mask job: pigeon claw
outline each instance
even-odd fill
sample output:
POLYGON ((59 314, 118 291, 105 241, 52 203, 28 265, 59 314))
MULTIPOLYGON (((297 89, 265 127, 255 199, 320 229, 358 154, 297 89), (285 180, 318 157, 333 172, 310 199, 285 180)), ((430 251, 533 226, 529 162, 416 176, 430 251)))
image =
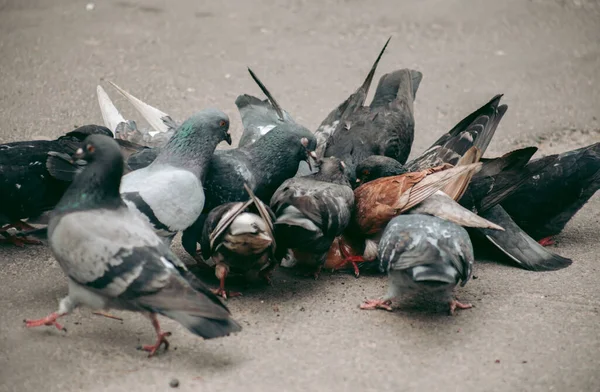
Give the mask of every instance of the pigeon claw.
POLYGON ((241 292, 232 291, 228 291, 224 289, 226 288, 220 287, 216 289, 211 289, 212 293, 225 299, 231 298, 235 297, 242 296, 241 292))
POLYGON ((544 247, 548 246, 553 245, 556 243, 554 239, 551 237, 546 237, 541 239, 537 242, 542 246, 544 247))
POLYGON ((392 311, 392 301, 390 300, 378 299, 374 300, 368 300, 364 302, 364 303, 360 305, 360 309, 364 310, 381 309, 388 311, 392 311))
POLYGON ((56 321, 61 315, 57 313, 51 313, 51 314, 43 318, 35 320, 24 320, 26 328, 30 328, 42 326, 55 326, 59 330, 66 332, 66 328, 65 328, 60 324, 56 321))
POLYGON ((12 235, 10 235, 5 232, 1 232, 0 235, 1 234, 7 238, 2 238, 0 239, 0 243, 11 244, 18 247, 23 247, 26 245, 39 245, 44 244, 40 241, 35 239, 30 239, 26 237, 19 237, 12 235))
POLYGON ((449 311, 450 315, 454 315, 456 309, 469 309, 473 307, 473 305, 469 303, 462 303, 455 299, 454 299, 450 301, 449 305, 450 307, 449 311))
POLYGON ((165 348, 165 351, 167 351, 170 345, 170 344, 166 338, 170 336, 171 336, 171 332, 160 332, 157 338, 157 342, 153 345, 146 345, 142 346, 142 350, 150 352, 148 356, 149 358, 155 355, 160 346, 164 344, 165 348))

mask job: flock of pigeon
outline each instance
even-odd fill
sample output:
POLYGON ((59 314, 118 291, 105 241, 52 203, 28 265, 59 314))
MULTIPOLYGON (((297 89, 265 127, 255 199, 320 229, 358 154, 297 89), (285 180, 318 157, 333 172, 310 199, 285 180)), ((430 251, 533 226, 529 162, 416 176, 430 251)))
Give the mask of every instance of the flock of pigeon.
POLYGON ((571 261, 544 248, 600 187, 600 143, 564 153, 530 160, 538 148, 522 148, 496 158, 482 158, 507 108, 499 94, 458 123, 418 157, 407 163, 414 136, 413 102, 422 79, 421 72, 404 68, 381 76, 370 106, 364 102, 386 43, 362 85, 330 113, 314 133, 294 121, 251 70, 250 74, 267 97, 266 101, 246 94, 235 99, 245 129, 237 149, 215 150, 222 141, 232 144, 229 117, 218 109, 203 109, 180 123, 113 84, 151 125, 152 129, 139 129, 134 121, 125 120, 100 85, 97 91, 105 126, 84 125, 55 140, 24 141, 0 145, 0 232, 3 242, 21 246, 46 240, 68 279, 69 292, 55 312, 39 320, 25 320, 28 327, 60 325, 57 320, 82 304, 97 310, 120 309, 147 313, 158 336, 155 344, 143 347, 152 355, 164 344, 167 349, 169 332, 161 331, 157 314, 172 318, 202 338, 215 338, 242 330, 221 299, 238 294, 225 289, 228 274, 241 274, 250 280, 269 280, 274 267, 303 267, 305 272, 318 278, 321 269, 351 269, 357 277, 367 268, 389 275, 389 292, 384 298, 363 303, 361 309, 391 309, 392 299, 413 294, 448 303, 451 312, 472 306, 453 297, 455 285, 465 285, 471 277, 474 258, 471 236, 478 236, 495 246, 522 268, 541 272, 569 267, 571 261), (169 249, 173 238, 181 231, 183 248, 206 268, 212 268, 221 285, 212 291, 169 249))

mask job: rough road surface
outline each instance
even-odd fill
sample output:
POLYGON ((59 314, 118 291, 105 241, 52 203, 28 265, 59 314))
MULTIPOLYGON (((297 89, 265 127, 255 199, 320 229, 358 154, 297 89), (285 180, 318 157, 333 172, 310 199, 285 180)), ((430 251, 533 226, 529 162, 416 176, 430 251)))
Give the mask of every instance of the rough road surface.
MULTIPOLYGON (((94 90, 101 83, 128 117, 135 113, 106 82, 111 80, 178 119, 207 106, 217 106, 230 115, 237 139, 241 125, 233 102, 239 93, 260 94, 244 67, 251 66, 287 110, 313 130, 327 113, 359 85, 386 39, 394 36, 376 74, 411 66, 425 73, 416 101, 417 132, 412 155, 420 152, 461 118, 501 91, 509 109, 488 152, 490 157, 528 144, 540 145, 544 155, 600 141, 600 5, 594 0, 511 0, 333 1, 272 0, 201 2, 190 0, 97 0, 94 10, 86 10, 86 0, 0 0, 0 142, 58 136, 78 125, 102 122, 94 90)), ((171 350, 149 360, 136 346, 155 341, 150 323, 141 315, 120 312, 123 322, 97 317, 84 308, 65 319, 66 335, 52 328, 25 330, 22 320, 47 315, 66 292, 66 280, 46 247, 0 248, 0 391, 165 391, 174 377, 182 391, 399 391, 595 391, 600 390, 600 243, 600 198, 597 194, 558 238, 554 251, 575 260, 569 269, 541 274, 520 270, 505 262, 478 260, 474 280, 458 292, 460 299, 473 302, 476 307, 452 317, 423 308, 400 309, 394 313, 358 310, 359 302, 385 293, 386 278, 365 275, 358 280, 346 273, 325 274, 317 281, 301 278, 288 271, 278 271, 273 287, 247 289, 244 296, 228 301, 234 316, 243 323, 244 331, 234 336, 209 342, 196 338, 172 321, 162 322, 173 333, 171 350)), ((176 241, 176 252, 193 264, 176 241)))

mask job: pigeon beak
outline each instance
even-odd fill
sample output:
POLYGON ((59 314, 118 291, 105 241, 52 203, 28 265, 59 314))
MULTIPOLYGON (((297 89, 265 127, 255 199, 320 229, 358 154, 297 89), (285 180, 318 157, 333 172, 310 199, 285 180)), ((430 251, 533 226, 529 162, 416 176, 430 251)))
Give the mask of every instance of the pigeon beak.
POLYGON ((314 159, 316 163, 317 159, 317 156, 315 152, 313 151, 309 151, 308 154, 308 156, 306 160, 307 163, 310 171, 312 172, 313 171, 311 161, 314 159))
POLYGON ((72 158, 73 162, 80 159, 83 159, 84 155, 84 151, 83 148, 80 148, 76 150, 76 151, 72 156, 72 158))
POLYGON ((232 145, 232 140, 231 136, 229 132, 228 131, 225 135, 225 141, 229 144, 227 145, 232 145))

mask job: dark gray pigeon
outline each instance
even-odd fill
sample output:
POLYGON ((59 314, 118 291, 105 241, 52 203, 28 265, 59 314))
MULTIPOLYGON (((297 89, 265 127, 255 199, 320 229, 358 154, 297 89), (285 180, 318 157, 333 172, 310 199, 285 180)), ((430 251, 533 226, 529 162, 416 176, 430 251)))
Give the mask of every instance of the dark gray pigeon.
POLYGON ((466 230, 456 224, 433 216, 417 214, 413 215, 400 215, 389 222, 382 236, 378 249, 378 256, 381 272, 388 272, 388 293, 383 299, 367 301, 361 305, 361 309, 373 309, 378 308, 391 311, 392 299, 404 296, 425 296, 427 299, 448 302, 451 315, 456 309, 470 309, 472 304, 462 303, 454 298, 453 291, 457 284, 464 286, 471 277, 474 258, 472 243, 466 230))
POLYGON ((141 312, 148 315, 157 334, 156 344, 143 347, 152 356, 163 343, 168 348, 167 336, 171 333, 161 331, 157 317, 160 314, 179 322, 193 333, 207 339, 221 337, 242 329, 231 317, 227 307, 202 284, 189 273, 184 265, 155 233, 147 221, 125 205, 119 194, 119 187, 123 170, 122 158, 116 142, 106 136, 94 135, 86 139, 83 147, 76 152, 75 158, 87 160, 88 164, 76 178, 52 213, 48 230, 48 236, 51 250, 68 278, 69 294, 61 300, 58 311, 38 320, 25 320, 27 327, 48 326, 54 325, 59 329, 64 329, 56 320, 83 304, 95 309, 117 309, 141 312))
POLYGON ((244 128, 238 147, 243 147, 251 144, 279 125, 286 124, 297 124, 287 111, 283 110, 266 87, 250 68, 247 69, 253 79, 258 85, 267 98, 266 100, 260 100, 259 98, 246 94, 238 96, 235 102, 241 117, 244 128))
POLYGON ((263 278, 269 283, 271 273, 282 257, 276 257, 277 249, 274 234, 273 222, 276 218, 270 208, 257 198, 249 188, 244 186, 250 197, 248 201, 227 203, 215 208, 209 213, 203 228, 201 243, 202 256, 206 262, 214 266, 216 276, 220 281, 220 286, 214 293, 225 298, 238 295, 239 293, 225 291, 225 280, 230 271, 241 274, 250 279, 263 278))
MULTIPOLYGON (((112 131, 102 126, 96 125, 83 125, 54 140, 34 140, 0 144, 0 235, 7 237, 0 239, 0 243, 6 242, 21 246, 32 243, 40 243, 36 240, 10 235, 8 231, 11 228, 23 230, 33 230, 29 223, 46 223, 47 214, 58 202, 68 187, 78 169, 77 165, 72 164, 71 156, 80 146, 81 142, 88 136, 94 134, 99 134, 113 137, 112 131), (28 223, 24 223, 20 219, 28 219, 28 223)), ((140 146, 124 141, 119 141, 120 148, 124 155, 140 146)))
POLYGON ((124 176, 121 185, 121 194, 126 203, 133 209, 144 215, 160 236, 165 238, 169 243, 178 231, 183 231, 194 223, 204 208, 205 196, 203 185, 211 159, 217 145, 222 141, 232 144, 229 132, 229 119, 226 114, 216 109, 205 109, 192 116, 181 125, 149 166, 132 172, 124 176))
POLYGON ((343 160, 349 168, 352 183, 355 179, 354 174, 356 165, 371 155, 383 155, 391 157, 402 163, 406 162, 410 152, 414 136, 414 122, 413 103, 422 75, 419 71, 403 69, 381 76, 373 100, 369 106, 363 106, 379 57, 367 78, 358 91, 329 115, 317 132, 317 137, 322 138, 334 126, 333 130, 326 140, 323 156, 336 156, 343 160), (337 118, 337 111, 342 112, 341 116, 330 125, 331 119, 337 118))
POLYGON ((520 227, 532 237, 543 245, 550 245, 554 242, 551 237, 559 234, 570 220, 600 188, 600 142, 560 154, 548 156, 531 161, 528 166, 533 167, 540 166, 544 169, 535 171, 518 190, 501 203, 503 207, 520 227))
POLYGON ((308 160, 314 153, 316 142, 314 135, 303 127, 279 126, 269 132, 254 143, 245 147, 227 150, 216 151, 211 160, 204 184, 206 199, 203 213, 192 227, 183 232, 182 243, 185 249, 190 255, 195 256, 197 248, 196 244, 201 242, 202 231, 206 215, 215 208, 228 202, 246 201, 249 197, 244 188, 245 183, 259 199, 266 203, 281 184, 297 172, 299 161, 308 160))
POLYGON ((278 246, 291 250, 296 261, 310 266, 315 270, 313 274, 317 279, 326 260, 327 253, 335 238, 340 235, 349 224, 354 204, 354 195, 347 178, 347 170, 345 164, 339 159, 332 157, 322 159, 317 173, 301 177, 295 177, 285 181, 273 195, 270 205, 276 216, 275 227, 275 236, 278 246))
MULTIPOLYGON (((295 122, 291 115, 280 106, 271 93, 262 82, 250 68, 247 69, 253 79, 267 98, 265 101, 247 94, 239 95, 235 102, 239 110, 244 128, 238 147, 244 147, 253 143, 277 126, 285 128, 287 126, 293 129, 302 129, 308 132, 308 129, 295 122)), ((309 158, 310 161, 301 161, 296 175, 306 175, 314 172, 313 166, 316 163, 309 158)))

